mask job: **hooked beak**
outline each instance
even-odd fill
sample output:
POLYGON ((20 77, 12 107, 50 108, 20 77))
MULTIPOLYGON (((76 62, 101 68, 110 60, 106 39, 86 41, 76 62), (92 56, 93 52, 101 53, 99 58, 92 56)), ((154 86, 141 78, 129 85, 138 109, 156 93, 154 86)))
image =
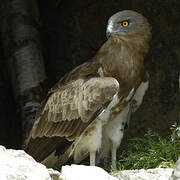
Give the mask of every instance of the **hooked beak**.
POLYGON ((107 29, 106 31, 106 35, 107 39, 111 36, 111 32, 107 29))
POLYGON ((110 37, 112 33, 113 27, 112 23, 108 23, 106 30, 106 35, 107 39, 110 37))

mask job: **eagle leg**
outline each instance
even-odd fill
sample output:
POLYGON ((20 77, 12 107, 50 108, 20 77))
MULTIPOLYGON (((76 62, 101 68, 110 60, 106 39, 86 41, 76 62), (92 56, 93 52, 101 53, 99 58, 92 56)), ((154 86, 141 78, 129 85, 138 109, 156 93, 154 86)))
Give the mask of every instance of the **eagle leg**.
POLYGON ((111 145, 111 165, 113 170, 117 170, 116 163, 116 155, 117 149, 116 144, 112 142, 111 145))
POLYGON ((96 155, 96 151, 91 151, 90 154, 90 166, 95 166, 95 161, 96 155))

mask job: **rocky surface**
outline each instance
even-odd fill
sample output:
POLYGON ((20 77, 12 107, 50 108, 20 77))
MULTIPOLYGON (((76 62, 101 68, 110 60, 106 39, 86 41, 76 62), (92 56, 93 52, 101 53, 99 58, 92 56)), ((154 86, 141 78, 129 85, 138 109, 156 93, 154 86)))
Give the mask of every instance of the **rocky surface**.
POLYGON ((120 171, 114 174, 113 176, 117 177, 120 180, 169 180, 170 176, 171 177, 173 170, 174 169, 166 168, 167 169, 161 168, 155 168, 157 169, 153 169, 143 170, 145 169, 137 170, 128 170, 120 171))
POLYGON ((172 174, 172 178, 171 176, 170 180, 179 180, 180 178, 180 156, 178 160, 176 163, 176 164, 175 168, 172 174))
POLYGON ((93 179, 94 180, 118 180, 118 179, 110 175, 104 170, 98 167, 79 165, 63 166, 62 169, 61 173, 57 171, 52 169, 48 169, 43 165, 42 164, 35 161, 32 157, 27 154, 22 150, 19 150, 7 149, 3 146, 0 146, 0 179, 3 180, 57 180, 85 180, 83 179, 89 180, 93 179))
POLYGON ((118 180, 117 178, 110 175, 104 170, 103 169, 96 166, 92 166, 76 165, 72 164, 74 165, 69 166, 67 165, 62 167, 61 176, 59 177, 63 180, 118 180))
POLYGON ((50 180, 52 179, 49 174, 48 171, 45 166, 41 164, 36 162, 32 157, 27 154, 22 150, 18 150, 6 149, 5 147, 1 146, 0 147, 0 179, 3 180, 37 180, 38 177, 38 180, 50 180))
POLYGON ((7 149, 3 146, 0 146, 0 180, 58 180, 176 180, 180 179, 180 157, 177 162, 174 170, 169 168, 165 169, 164 168, 160 168, 144 170, 145 169, 137 170, 126 170, 113 173, 109 174, 106 171, 99 167, 94 166, 76 165, 69 165, 63 166, 61 172, 52 169, 48 169, 43 165, 35 161, 32 157, 27 154, 22 150, 7 149))

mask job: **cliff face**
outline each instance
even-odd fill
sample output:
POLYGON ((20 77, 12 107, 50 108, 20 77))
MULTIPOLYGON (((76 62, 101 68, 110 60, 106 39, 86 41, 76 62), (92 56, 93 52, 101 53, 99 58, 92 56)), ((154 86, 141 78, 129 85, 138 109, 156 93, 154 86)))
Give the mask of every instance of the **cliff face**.
MULTIPOLYGON (((148 55, 146 59, 146 66, 150 75, 150 86, 143 103, 138 111, 133 116, 130 123, 130 127, 126 134, 126 137, 133 137, 137 135, 141 135, 150 128, 158 132, 162 135, 167 135, 171 124, 180 119, 180 93, 179 89, 180 55, 180 24, 180 12, 179 10, 180 4, 179 0, 147 0, 124 0, 120 1, 114 0, 85 0, 87 1, 80 0, 72 1, 60 0, 55 2, 46 0, 39 0, 39 7, 41 19, 43 23, 42 27, 40 31, 43 49, 43 53, 47 75, 49 79, 49 86, 53 85, 61 76, 83 62, 94 56, 99 48, 106 39, 105 34, 106 23, 109 17, 113 14, 124 9, 133 9, 145 15, 148 19, 152 27, 152 36, 151 47, 148 55)), ((18 137, 20 129, 19 123, 17 123, 19 118, 15 112, 15 104, 13 104, 12 95, 8 96, 11 92, 5 81, 1 79, 2 83, 7 85, 5 86, 1 85, 0 96, 2 100, 0 106, 6 110, 0 113, 1 120, 5 111, 7 115, 4 123, 7 129, 11 126, 12 138, 18 137), (4 106, 5 102, 9 102, 7 106, 4 106)), ((7 134, 6 130, 2 129, 0 138, 6 144, 12 147, 14 144, 6 138, 7 134)), ((4 72, 3 77, 6 76, 4 72)))

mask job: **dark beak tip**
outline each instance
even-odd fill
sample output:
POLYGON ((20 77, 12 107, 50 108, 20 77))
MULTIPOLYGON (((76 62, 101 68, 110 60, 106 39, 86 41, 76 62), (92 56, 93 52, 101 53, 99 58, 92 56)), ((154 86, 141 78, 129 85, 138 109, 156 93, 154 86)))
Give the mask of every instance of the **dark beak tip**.
POLYGON ((106 30, 106 35, 107 39, 111 36, 111 32, 107 31, 106 30))

